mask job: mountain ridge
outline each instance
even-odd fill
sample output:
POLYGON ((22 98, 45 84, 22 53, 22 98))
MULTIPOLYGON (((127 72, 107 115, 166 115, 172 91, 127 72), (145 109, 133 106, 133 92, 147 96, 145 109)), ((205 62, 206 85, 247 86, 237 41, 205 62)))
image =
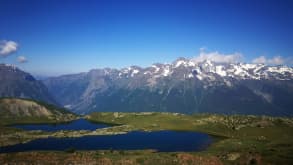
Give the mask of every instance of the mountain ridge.
POLYGON ((130 112, 153 111, 191 113, 205 112, 218 113, 239 114, 280 115, 284 116, 293 114, 291 111, 293 105, 289 99, 293 99, 293 68, 285 66, 269 66, 261 64, 227 63, 223 64, 217 63, 207 60, 197 63, 189 59, 183 58, 179 58, 170 64, 162 64, 156 63, 148 67, 131 66, 127 68, 117 69, 108 68, 100 69, 93 69, 87 72, 50 78, 43 81, 55 98, 64 106, 77 113, 84 114, 96 111, 115 111, 130 112))
POLYGON ((21 70, 15 66, 14 65, 6 64, 0 64, 0 97, 7 97, 24 98, 28 98, 37 100, 42 101, 53 104, 58 105, 57 101, 50 95, 48 90, 46 86, 42 83, 42 81, 37 80, 30 74, 21 70))
MULTIPOLYGON (((185 67, 189 67, 193 69, 189 74, 194 74, 203 73, 199 70, 203 70, 206 72, 214 73, 220 76, 225 77, 231 77, 236 76, 233 78, 252 79, 265 79, 274 78, 280 80, 293 80, 293 67, 288 66, 284 65, 271 65, 248 63, 240 63, 242 62, 234 63, 220 63, 214 62, 210 60, 205 60, 201 62, 196 62, 191 59, 188 59, 183 57, 179 57, 178 59, 171 63, 165 63, 167 64, 159 63, 154 63, 150 66, 146 67, 142 67, 135 65, 133 65, 119 69, 115 68, 111 68, 109 67, 92 69, 87 72, 83 72, 72 74, 68 74, 57 76, 47 78, 47 79, 63 77, 69 77, 72 75, 85 75, 89 73, 96 72, 106 75, 111 73, 118 73, 119 78, 123 76, 129 77, 133 77, 138 74, 142 72, 145 74, 149 74, 153 73, 157 78, 159 76, 170 76, 173 72, 169 69, 173 70, 176 68, 185 67), (249 74, 247 71, 252 71, 253 69, 256 75, 249 74), (159 73, 155 75, 154 73, 159 73), (231 74, 234 73, 235 75, 231 74)), ((192 75, 185 75, 184 74, 185 78, 190 78, 195 76, 192 75)), ((200 79, 203 77, 198 77, 196 78, 200 79)))

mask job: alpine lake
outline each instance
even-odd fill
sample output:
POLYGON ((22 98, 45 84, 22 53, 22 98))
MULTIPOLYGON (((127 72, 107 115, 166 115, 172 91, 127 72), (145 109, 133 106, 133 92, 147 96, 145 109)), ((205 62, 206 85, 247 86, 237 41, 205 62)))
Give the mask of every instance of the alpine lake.
MULTIPOLYGON (((160 152, 187 152, 200 151, 204 150, 213 142, 213 138, 207 134, 198 132, 184 131, 161 130, 159 131, 132 131, 119 134, 101 135, 89 135, 77 137, 50 137, 32 140, 26 143, 22 143, 6 146, 0 148, 0 153, 20 152, 29 151, 63 151, 70 148, 74 148, 76 150, 138 150, 150 149, 160 152)), ((43 131, 47 132, 66 131, 92 131, 112 127, 113 125, 91 122, 85 119, 78 119, 67 123, 55 124, 30 124, 12 125, 12 127, 29 131, 43 131)))

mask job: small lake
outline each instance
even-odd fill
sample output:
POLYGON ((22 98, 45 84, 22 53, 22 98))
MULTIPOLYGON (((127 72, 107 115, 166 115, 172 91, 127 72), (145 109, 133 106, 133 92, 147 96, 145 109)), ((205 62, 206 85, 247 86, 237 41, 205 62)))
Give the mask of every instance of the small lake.
POLYGON ((195 132, 188 132, 166 131, 143 132, 141 131, 134 131, 126 134, 116 135, 108 135, 88 136, 73 138, 55 138, 39 139, 23 144, 19 144, 0 148, 0 153, 9 152, 18 152, 38 150, 44 150, 63 151, 69 148, 73 148, 76 150, 105 150, 109 149, 118 150, 133 150, 152 149, 156 150, 160 152, 174 152, 183 151, 187 152, 192 151, 200 151, 204 150, 213 142, 213 138, 207 134, 195 132))
POLYGON ((53 131, 68 130, 97 130, 95 129, 110 127, 109 125, 97 123, 90 122, 84 119, 79 119, 71 122, 66 123, 50 124, 29 124, 13 125, 13 127, 22 129, 27 130, 39 130, 53 132, 53 131))

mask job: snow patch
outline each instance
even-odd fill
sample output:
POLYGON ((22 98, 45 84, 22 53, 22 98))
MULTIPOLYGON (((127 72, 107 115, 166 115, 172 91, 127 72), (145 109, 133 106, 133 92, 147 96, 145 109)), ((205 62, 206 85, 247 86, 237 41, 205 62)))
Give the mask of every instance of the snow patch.
POLYGON ((140 70, 134 69, 131 74, 131 77, 135 76, 134 75, 139 73, 139 71, 140 70))
POLYGON ((164 69, 162 75, 164 76, 168 76, 171 72, 169 67, 165 68, 164 69))
POLYGON ((224 67, 220 65, 221 66, 216 66, 216 74, 220 75, 221 76, 226 76, 227 75, 226 71, 223 70, 224 67))
POLYGON ((197 79, 202 80, 204 78, 200 75, 196 75, 197 79))
POLYGON ((155 73, 159 72, 160 68, 155 65, 152 65, 153 68, 155 68, 155 73))
POLYGON ((189 78, 193 78, 194 77, 193 74, 190 73, 190 75, 189 73, 187 77, 189 78))
POLYGON ((177 63, 175 65, 176 68, 182 65, 182 64, 186 65, 186 62, 182 60, 181 60, 177 61, 177 63))

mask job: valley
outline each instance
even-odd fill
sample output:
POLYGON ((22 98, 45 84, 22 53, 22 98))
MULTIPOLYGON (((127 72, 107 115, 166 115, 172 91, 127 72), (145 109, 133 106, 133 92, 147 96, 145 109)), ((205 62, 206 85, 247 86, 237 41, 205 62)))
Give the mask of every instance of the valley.
POLYGON ((293 0, 0 0, 0 165, 293 165, 293 9, 293 0))
MULTIPOLYGON (((0 153, 0 164, 10 163, 36 163, 41 162, 45 164, 99 164, 152 164, 156 161, 156 164, 194 164, 199 162, 203 164, 291 164, 293 161, 292 153, 293 153, 293 118, 245 115, 232 115, 200 114, 188 115, 176 113, 144 112, 140 113, 104 112, 96 112, 85 116, 76 116, 70 120, 82 119, 87 120, 91 122, 102 123, 111 125, 111 127, 103 128, 99 128, 95 130, 63 130, 51 132, 32 130, 23 130, 11 127, 11 125, 20 123, 27 124, 36 124, 41 122, 39 120, 15 119, 6 117, 5 123, 1 123, 1 147, 24 143, 29 143, 35 139, 84 137, 100 135, 121 135, 135 131, 152 132, 168 130, 175 131, 201 132, 214 138, 213 143, 204 150, 200 151, 176 152, 159 152, 150 149, 140 150, 99 149, 86 151, 73 148, 68 148, 61 151, 30 151, 14 153, 0 153), (50 155, 50 160, 47 159, 50 155)), ((64 122, 65 121, 49 120, 45 120, 41 123, 64 122)))
POLYGON ((38 80, 29 74, 11 65, 0 64, 1 83, 0 89, 0 164, 119 164, 213 164, 217 165, 226 164, 252 165, 257 164, 293 164, 293 121, 291 108, 293 95, 292 78, 293 71, 292 67, 280 66, 269 66, 261 64, 225 64, 215 63, 207 60, 196 63, 190 59, 180 58, 170 64, 155 64, 150 67, 143 68, 136 66, 119 69, 95 69, 83 73, 67 75, 38 80))

